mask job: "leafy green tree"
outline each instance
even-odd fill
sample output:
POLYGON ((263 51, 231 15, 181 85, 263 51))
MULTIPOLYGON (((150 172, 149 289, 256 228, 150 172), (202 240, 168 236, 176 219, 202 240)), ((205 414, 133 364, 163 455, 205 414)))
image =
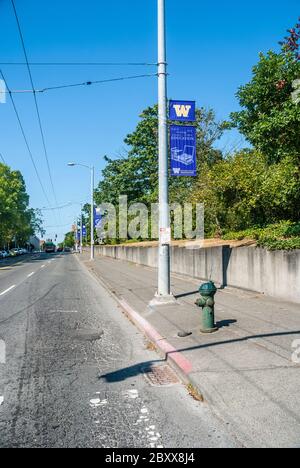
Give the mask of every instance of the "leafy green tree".
POLYGON ((293 102, 291 97, 293 90, 293 82, 300 77, 300 61, 295 56, 295 50, 289 49, 288 42, 283 44, 281 53, 276 53, 270 50, 266 55, 261 53, 259 62, 253 69, 252 81, 239 89, 237 94, 242 110, 231 114, 233 124, 249 141, 255 148, 267 156, 269 163, 278 162, 287 155, 293 155, 299 164, 300 158, 300 106, 293 102))
POLYGON ((6 165, 0 163, 0 244, 3 246, 9 246, 14 238, 22 246, 28 241, 29 237, 35 233, 43 233, 42 223, 43 223, 40 211, 28 208, 29 202, 29 197, 26 191, 24 179, 19 171, 13 171, 6 165))
POLYGON ((197 184, 194 192, 193 201, 198 202, 203 202, 205 206, 206 230, 208 235, 222 234, 227 231, 237 231, 246 229, 252 226, 263 226, 283 220, 298 220, 300 216, 300 187, 298 181, 298 170, 292 157, 287 156, 279 162, 269 165, 268 158, 258 151, 244 150, 216 164, 212 168, 207 167, 197 184))
POLYGON ((64 241, 62 245, 63 246, 71 248, 74 248, 75 245, 74 232, 70 232, 66 234, 65 235, 64 241))
MULTIPOLYGON (((129 148, 128 154, 124 158, 113 159, 105 157, 107 164, 102 173, 103 177, 96 192, 96 203, 107 202, 117 204, 119 195, 127 195, 129 202, 155 203, 158 199, 158 106, 146 108, 141 115, 141 119, 134 132, 128 135, 124 141, 129 148)), ((212 110, 197 109, 197 150, 199 171, 204 162, 210 165, 223 158, 221 152, 213 148, 215 141, 220 138, 224 129, 224 124, 215 122, 215 116, 212 110)), ((194 178, 170 178, 170 201, 183 201, 191 191, 195 182, 194 178)))

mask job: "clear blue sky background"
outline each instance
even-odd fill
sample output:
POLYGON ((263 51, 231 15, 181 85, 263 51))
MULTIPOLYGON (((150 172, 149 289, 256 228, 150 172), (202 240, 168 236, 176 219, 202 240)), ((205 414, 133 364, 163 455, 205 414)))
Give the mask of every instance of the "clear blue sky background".
MULTIPOLYGON (((227 118, 230 112, 239 108, 235 95, 238 87, 249 80, 252 66, 257 62, 259 52, 277 48, 287 28, 293 26, 300 13, 299 0, 289 0, 284 3, 274 0, 243 2, 237 0, 206 2, 198 0, 167 0, 168 30, 169 96, 175 99, 196 99, 199 106, 213 107, 219 119, 227 118)), ((157 89, 155 77, 140 80, 58 91, 38 96, 55 186, 59 203, 88 201, 89 187, 89 173, 83 169, 66 167, 67 162, 71 160, 96 165, 96 180, 100 179, 104 155, 116 156, 124 149, 123 138, 134 129, 142 109, 157 102, 157 89)), ((84 2, 69 0, 15 0, 30 61, 95 61, 156 62, 156 0, 91 0, 84 2)), ((46 203, 33 170, 10 103, 0 106, 0 150, 8 164, 24 173, 32 207, 44 207, 46 203)), ((32 67, 36 88, 84 81, 155 72, 152 67, 32 67)), ((54 204, 40 138, 32 95, 19 95, 15 98, 40 173, 52 203, 54 204)), ((0 0, 0 41, 1 47, 0 62, 24 60, 10 0, 0 0)), ((79 205, 73 205, 56 214, 45 211, 45 222, 48 237, 58 233, 60 240, 79 211, 79 205)), ((1 66, 11 88, 22 89, 30 87, 26 67, 1 66)), ((243 144, 241 137, 234 132, 223 138, 219 145, 228 150, 243 144)))

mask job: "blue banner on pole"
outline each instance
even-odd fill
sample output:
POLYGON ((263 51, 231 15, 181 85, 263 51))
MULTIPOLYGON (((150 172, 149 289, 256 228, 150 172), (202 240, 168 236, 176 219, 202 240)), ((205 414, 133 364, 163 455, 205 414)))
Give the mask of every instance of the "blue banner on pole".
POLYGON ((186 126, 170 125, 170 139, 171 161, 171 176, 186 176, 195 177, 197 174, 197 166, 196 153, 197 149, 196 145, 197 141, 196 134, 196 128, 192 126, 186 126))
POLYGON ((196 105, 195 101, 177 101, 171 100, 170 103, 169 112, 169 116, 170 120, 174 121, 187 122, 192 122, 196 121, 196 105))
POLYGON ((87 236, 87 232, 86 227, 84 224, 82 228, 82 233, 83 237, 86 237, 87 236))
POLYGON ((100 229, 102 225, 102 222, 104 215, 101 214, 101 209, 99 208, 95 208, 94 213, 94 226, 96 229, 100 229))

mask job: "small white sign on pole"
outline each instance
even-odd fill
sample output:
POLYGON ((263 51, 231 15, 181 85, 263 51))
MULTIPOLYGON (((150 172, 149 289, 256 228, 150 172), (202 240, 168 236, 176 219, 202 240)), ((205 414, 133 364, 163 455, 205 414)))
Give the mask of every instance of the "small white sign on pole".
POLYGON ((161 228, 160 231, 160 241, 162 245, 166 245, 171 243, 171 228, 161 228))

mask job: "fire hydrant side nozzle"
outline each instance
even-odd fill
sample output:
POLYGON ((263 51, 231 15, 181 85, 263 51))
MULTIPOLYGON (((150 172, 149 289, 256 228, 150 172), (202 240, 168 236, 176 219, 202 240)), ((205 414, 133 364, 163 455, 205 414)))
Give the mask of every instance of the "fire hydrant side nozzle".
POLYGON ((202 308, 202 324, 201 333, 213 333, 219 330, 218 329, 215 324, 214 310, 215 302, 214 298, 217 291, 215 284, 211 281, 200 286, 199 291, 201 297, 195 303, 197 306, 202 308))

